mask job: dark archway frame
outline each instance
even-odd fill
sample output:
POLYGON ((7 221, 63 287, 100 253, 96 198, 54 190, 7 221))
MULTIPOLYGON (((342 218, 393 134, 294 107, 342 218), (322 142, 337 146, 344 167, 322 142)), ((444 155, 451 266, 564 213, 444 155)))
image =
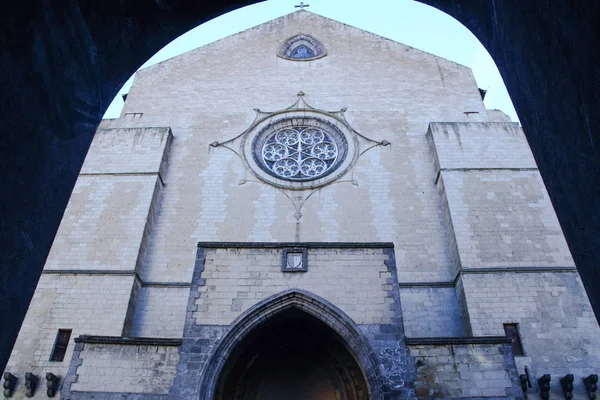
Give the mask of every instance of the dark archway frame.
MULTIPOLYGON (((111 100, 134 71, 168 42, 203 22, 256 1, 199 2, 192 0, 107 0, 99 2, 92 0, 31 0, 6 3, 0 16, 0 172, 3 186, 0 198, 0 314, 4 322, 0 334, 0 370, 4 369, 95 130, 111 100)), ((597 23, 600 18, 600 3, 595 0, 553 0, 545 2, 526 0, 518 2, 487 0, 417 0, 439 9, 460 21, 481 41, 496 62, 513 101, 596 315, 600 319, 600 119, 600 64, 597 59, 600 38, 597 23)))
POLYGON ((316 318, 327 325, 343 339, 344 345, 362 370, 368 384, 372 400, 384 400, 385 383, 379 362, 369 342, 349 316, 326 300, 310 292, 299 289, 289 289, 267 298, 253 306, 241 315, 231 324, 230 328, 210 355, 204 371, 201 378, 198 391, 200 400, 212 400, 214 396, 220 375, 229 357, 235 349, 250 332, 267 320, 291 308, 296 308, 316 318))

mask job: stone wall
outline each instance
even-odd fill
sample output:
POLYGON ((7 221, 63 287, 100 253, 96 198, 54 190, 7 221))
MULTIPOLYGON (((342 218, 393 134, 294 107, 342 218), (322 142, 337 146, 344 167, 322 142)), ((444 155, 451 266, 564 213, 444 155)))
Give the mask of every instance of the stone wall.
MULTIPOLYGON (((148 144, 141 149, 150 152, 158 142, 157 130, 139 131, 144 126, 169 126, 174 134, 169 153, 169 169, 161 173, 160 207, 153 216, 146 257, 139 273, 144 282, 178 283, 190 281, 194 263, 194 249, 197 241, 225 241, 272 242, 284 241, 345 242, 385 241, 394 243, 400 282, 448 282, 455 278, 455 262, 442 203, 433 179, 435 172, 425 134, 429 121, 489 121, 472 73, 468 68, 316 15, 301 12, 293 14, 197 49, 139 72, 125 102, 122 118, 103 122, 100 133, 118 132, 125 135, 141 135, 148 144), (300 90, 309 106, 330 110, 348 109, 344 116, 359 133, 375 140, 388 140, 392 146, 373 148, 362 154, 353 167, 339 182, 314 191, 284 192, 259 181, 234 152, 222 147, 209 147, 212 142, 223 142, 244 132, 255 118, 254 108, 270 111, 286 108, 295 102, 300 90), (328 56, 309 63, 299 63, 275 57, 280 45, 299 30, 308 31, 326 46, 328 56), (231 62, 230 54, 244 54, 242 62, 231 62), (241 83, 249 89, 234 93, 229 89, 241 83), (377 80, 363 74, 367 69, 377 72, 377 80), (361 57, 356 57, 356 48, 361 48, 361 57), (297 220, 294 216, 298 211, 303 215, 297 220), (397 78, 409 74, 411 79, 397 78), (346 90, 350 81, 354 89, 346 90)), ((141 335, 168 337, 180 333, 185 311, 176 309, 175 304, 154 307, 166 290, 146 287, 140 293, 133 331, 141 335)), ((210 318, 229 321, 250 301, 237 298, 235 303, 216 305, 230 299, 215 299, 209 310, 227 309, 227 313, 210 318)), ((110 146, 129 155, 135 144, 133 139, 119 144, 108 136, 100 136, 91 153, 105 153, 110 146)), ((291 282, 277 281, 270 289, 262 288, 256 292, 262 297, 289 286, 291 282)), ((359 319, 375 321, 383 316, 361 310, 359 319)), ((89 166, 101 163, 103 155, 92 155, 89 166)), ((437 314, 424 324, 434 327, 437 314)), ((170 293, 180 293, 179 289, 168 289, 170 293)))
MULTIPOLYGON (((82 334, 121 335, 126 315, 132 285, 134 280, 134 276, 101 276, 89 274, 46 274, 42 275, 35 294, 8 364, 6 370, 19 378, 13 398, 18 399, 26 398, 23 387, 25 372, 32 372, 40 378, 40 387, 45 385, 45 374, 51 372, 60 378, 62 383, 67 373, 74 349, 74 338, 82 334), (72 329, 70 340, 63 361, 49 361, 59 329, 72 329)), ((35 398, 46 398, 45 389, 37 390, 35 398)))
POLYGON ((146 129, 126 129, 100 130, 93 143, 73 192, 44 269, 55 269, 134 270, 143 262, 146 243, 148 219, 151 210, 157 202, 162 188, 162 175, 165 171, 167 156, 172 137, 168 128, 150 128, 146 129))
POLYGON ((574 269, 561 272, 536 272, 522 273, 506 272, 467 274, 462 275, 473 335, 503 335, 503 323, 517 323, 525 356, 515 356, 519 374, 523 374, 526 365, 534 381, 546 373, 552 376, 551 386, 553 395, 562 396, 559 379, 567 374, 574 374, 575 395, 581 398, 586 397, 582 379, 593 373, 599 373, 600 359, 600 351, 597 344, 600 337, 600 329, 597 324, 580 280, 574 269))
POLYGON ((415 339, 408 342, 410 353, 414 358, 417 373, 415 384, 415 392, 418 399, 471 398, 523 398, 510 346, 506 338, 461 338, 429 340, 415 339))
POLYGON ((504 334, 503 324, 517 324, 525 355, 514 357, 520 374, 524 374, 526 365, 536 388, 538 378, 545 374, 552 375, 552 394, 563 396, 558 379, 570 373, 575 375, 575 396, 586 397, 581 379, 592 373, 599 363, 600 354, 594 345, 600 337, 600 332, 542 181, 520 128, 512 123, 432 123, 427 134, 432 150, 438 186, 456 244, 458 269, 455 284, 463 316, 468 321, 467 330, 475 336, 504 334))
POLYGON ((124 128, 118 129, 107 129, 101 124, 95 136, 81 171, 82 175, 91 174, 95 175, 102 174, 164 174, 168 158, 168 153, 173 137, 169 128, 148 127, 128 129, 124 128))
MULTIPOLYGON (((19 377, 15 398, 25 395, 21 389, 25 372, 32 372, 42 378, 50 371, 64 380, 71 358, 75 336, 86 334, 119 336, 131 332, 139 292, 142 287, 142 299, 146 294, 143 285, 136 276, 145 259, 148 235, 158 206, 163 185, 162 176, 166 171, 167 156, 172 137, 169 128, 150 128, 146 129, 118 129, 100 130, 94 141, 73 192, 30 307, 6 369, 19 377), (63 362, 49 361, 59 329, 71 329, 72 333, 63 362)), ((162 318, 162 335, 179 335, 183 325, 181 313, 177 313, 172 327, 167 313, 162 318)), ((36 392, 36 396, 45 396, 45 390, 36 392)))
POLYGON ((434 160, 436 172, 457 169, 538 169, 536 165, 522 129, 517 123, 489 122, 456 123, 452 122, 433 122, 428 126, 427 137, 434 153, 434 160))
POLYGON ((330 332, 342 342, 360 364, 370 386, 373 399, 383 399, 384 393, 390 400, 411 397, 414 366, 404 344, 404 334, 394 255, 391 244, 371 243, 200 243, 197 255, 189 300, 178 372, 171 393, 173 399, 199 398, 205 400, 212 399, 218 377, 224 364, 252 329, 291 308, 305 312, 331 328, 330 332), (281 272, 282 254, 285 248, 307 249, 308 272, 281 272), (247 272, 238 269, 252 265, 255 269, 247 272), (232 278, 232 271, 236 271, 240 278, 232 278), (253 278, 244 274, 257 273, 253 278), (250 283, 252 290, 245 290, 250 283), (348 301, 351 295, 355 301, 348 301))
POLYGON ((431 125, 427 134, 433 149, 435 167, 437 171, 436 182, 443 187, 442 195, 445 199, 456 238, 460 267, 465 268, 535 266, 574 266, 573 262, 546 191, 521 129, 513 123, 475 123, 465 124, 437 123, 431 125))
POLYGON ((400 292, 401 301, 402 301, 404 328, 407 337, 455 337, 466 336, 466 322, 462 317, 462 313, 454 287, 413 287, 411 288, 401 287, 400 292))
POLYGON ((205 248, 204 268, 202 275, 204 285, 199 287, 199 296, 196 302, 197 310, 194 315, 197 324, 208 325, 229 325, 242 313, 262 300, 282 291, 295 288, 309 291, 327 300, 349 315, 356 324, 390 324, 395 316, 394 311, 395 299, 393 287, 393 273, 387 264, 390 259, 389 253, 379 248, 350 248, 343 249, 333 248, 308 248, 308 272, 281 272, 282 250, 280 246, 274 248, 265 243, 264 247, 237 248, 224 242, 224 248, 205 248))
POLYGON ((434 172, 425 135, 429 121, 487 121, 487 115, 471 71, 466 67, 310 13, 294 13, 208 45, 145 69, 137 74, 124 106, 123 118, 104 123, 104 127, 170 126, 174 135, 160 213, 150 240, 149 256, 142 274, 146 280, 186 282, 191 278, 194 255, 192 249, 198 241, 313 241, 346 242, 377 241, 394 242, 401 279, 412 281, 453 280, 451 255, 447 248, 439 195, 431 177, 434 172), (359 133, 375 140, 388 140, 392 146, 373 148, 362 155, 353 169, 336 184, 329 185, 315 192, 305 191, 286 193, 259 181, 235 153, 223 147, 211 148, 210 143, 226 141, 244 132, 256 117, 255 108, 267 111, 281 110, 293 104, 301 90, 309 106, 335 111, 347 106, 346 119, 359 133), (296 62, 280 59, 275 55, 284 41, 300 31, 308 32, 324 44, 329 55, 313 62, 296 62), (295 197, 302 197, 301 218, 296 220, 295 197), (246 89, 240 91, 230 91, 240 85, 246 89), (231 54, 236 54, 238 62, 232 62, 231 54))
POLYGON ((123 271, 131 271, 136 268, 149 208, 157 185, 157 177, 148 175, 138 176, 111 175, 97 176, 83 175, 78 179, 45 267, 46 270, 78 270, 85 269, 123 271))
POLYGON ((110 393, 129 394, 146 393, 159 395, 168 393, 173 382, 179 357, 178 346, 181 342, 162 340, 149 340, 94 337, 82 337, 77 340, 77 347, 72 366, 63 394, 66 398, 77 399, 95 398, 100 399, 111 398, 110 393))
POLYGON ((448 200, 456 235, 462 268, 536 266, 574 266, 573 262, 540 177, 538 171, 480 171, 471 170, 467 171, 447 171, 443 173, 445 192, 448 200))
MULTIPOLYGON (((121 119, 104 122, 92 147, 46 266, 50 273, 91 275, 98 292, 89 293, 89 301, 101 304, 109 290, 128 285, 130 294, 111 298, 118 317, 109 333, 165 337, 185 335, 184 322, 208 329, 193 339, 214 341, 240 314, 269 296, 295 287, 315 293, 352 317, 371 337, 379 337, 400 310, 400 299, 389 309, 398 292, 392 286, 401 282, 407 331, 412 335, 457 336, 488 330, 500 334, 502 322, 530 323, 512 319, 505 300, 501 294, 521 277, 515 276, 492 283, 498 267, 513 275, 518 267, 544 281, 546 272, 560 272, 560 277, 548 277, 547 285, 568 287, 574 306, 563 304, 567 300, 538 296, 566 314, 551 318, 560 339, 568 334, 573 319, 589 336, 581 337, 587 350, 598 327, 590 323, 584 294, 568 275, 573 273, 573 263, 520 128, 510 123, 490 123, 469 68, 302 11, 262 25, 146 69, 137 74, 121 119), (213 142, 222 143, 243 133, 257 116, 253 109, 281 110, 293 104, 300 90, 309 105, 335 111, 348 107, 345 117, 358 134, 392 145, 368 148, 338 182, 315 190, 284 191, 265 184, 247 169, 236 148, 210 147, 213 142), (383 252, 340 254, 309 255, 309 273, 285 275, 280 272, 277 246, 251 252, 207 247, 204 275, 194 283, 194 257, 197 241, 297 242, 393 242, 396 279, 389 274, 383 252), (310 63, 294 63, 274 56, 282 42, 299 31, 309 31, 327 46, 328 56, 310 63), (481 279, 490 296, 473 290, 467 270, 481 275, 486 267, 491 275, 481 279), (193 303, 182 307, 189 282, 195 285, 193 303), (372 268, 364 268, 362 254, 371 257, 372 268), (452 123, 428 124, 432 121, 459 121, 452 123)), ((48 309, 43 303, 27 323, 13 356, 26 371, 35 357, 27 351, 42 340, 30 338, 48 309)), ((551 331, 524 331, 537 348, 563 345, 535 340, 555 337, 551 331)), ((58 298, 88 293, 67 278, 58 298)), ((77 312, 56 317, 62 328, 78 327, 77 312)), ((596 357, 592 351, 566 359, 578 368, 596 357)), ((540 313, 544 304, 526 297, 527 287, 515 297, 540 313)), ((530 351, 531 363, 546 368, 546 355, 530 351)), ((57 324, 49 331, 40 330, 46 342, 54 340, 57 324)), ((188 346, 198 350, 202 341, 188 346)))
POLYGON ((142 288, 137 299, 137 305, 135 311, 135 317, 132 329, 131 336, 138 337, 154 337, 177 338, 182 337, 184 325, 185 312, 183 312, 186 308, 190 290, 189 285, 185 286, 147 286, 142 288))

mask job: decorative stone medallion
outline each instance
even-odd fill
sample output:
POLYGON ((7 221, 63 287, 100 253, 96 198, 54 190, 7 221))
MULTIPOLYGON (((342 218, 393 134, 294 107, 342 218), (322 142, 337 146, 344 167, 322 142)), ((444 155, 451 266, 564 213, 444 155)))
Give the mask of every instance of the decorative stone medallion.
POLYGON ((346 137, 335 127, 322 120, 316 118, 298 119, 288 118, 268 127, 254 138, 253 149, 253 155, 257 164, 263 170, 276 178, 291 181, 309 181, 323 177, 334 171, 343 161, 347 154, 348 146, 346 137))
POLYGON ((329 183, 343 175, 357 158, 357 144, 352 132, 343 119, 334 114, 308 109, 288 109, 267 116, 256 124, 244 138, 242 154, 249 167, 260 180, 278 187, 296 190, 313 189, 329 183))
MULTIPOLYGON (((334 111, 329 111, 312 107, 304 101, 305 94, 301 91, 296 102, 289 107, 278 111, 267 112, 255 109, 256 114, 254 122, 243 132, 234 137, 223 142, 212 142, 209 146, 226 148, 241 158, 247 168, 258 180, 281 189, 287 189, 295 191, 308 191, 305 197, 287 195, 296 208, 295 218, 301 218, 301 207, 314 191, 345 176, 356 162, 359 156, 377 146, 388 146, 391 142, 374 140, 355 131, 348 123, 345 116, 346 108, 334 111)), ((253 180, 245 178, 240 181, 241 185, 253 180)), ((353 175, 347 181, 356 184, 353 175)))
POLYGON ((308 271, 307 258, 307 248, 285 248, 282 252, 282 263, 281 268, 282 272, 304 272, 308 271))

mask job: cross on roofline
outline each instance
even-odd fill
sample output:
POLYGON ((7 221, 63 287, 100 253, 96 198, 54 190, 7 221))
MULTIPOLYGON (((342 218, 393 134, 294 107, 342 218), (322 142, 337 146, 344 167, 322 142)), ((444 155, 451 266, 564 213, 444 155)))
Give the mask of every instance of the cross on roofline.
POLYGON ((306 7, 308 7, 311 5, 305 4, 302 2, 301 1, 299 5, 295 5, 295 8, 300 8, 302 9, 306 7))

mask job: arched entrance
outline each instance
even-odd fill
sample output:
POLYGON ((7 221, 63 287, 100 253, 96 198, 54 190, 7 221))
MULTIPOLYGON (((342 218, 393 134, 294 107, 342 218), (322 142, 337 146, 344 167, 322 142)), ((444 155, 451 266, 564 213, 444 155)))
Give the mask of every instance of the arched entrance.
POLYGON ((383 400, 384 382, 380 369, 380 364, 368 341, 348 316, 325 300, 311 293, 300 290, 287 290, 260 302, 237 319, 212 353, 202 374, 199 399, 204 400, 273 400, 277 399, 350 400, 383 400))
POLYGON ((361 400, 369 398, 366 380, 356 361, 342 344, 339 335, 318 319, 296 308, 290 308, 259 325, 242 340, 228 359, 218 380, 214 400, 276 400, 280 399, 295 400, 309 399, 318 400, 361 400))
MULTIPOLYGON (((94 132, 110 99, 140 65, 169 41, 210 18, 255 1, 199 2, 187 0, 151 2, 69 2, 69 7, 43 6, 41 1, 14 3, 2 16, 4 60, 3 76, 2 131, 7 139, 2 142, 4 194, 1 217, 3 224, 0 236, 5 252, 0 257, 3 327, 0 331, 0 369, 4 368, 20 327, 94 132)), ((598 319, 600 315, 598 253, 592 250, 599 248, 598 226, 600 197, 597 146, 600 121, 596 112, 599 102, 597 85, 600 68, 596 56, 600 38, 596 33, 600 7, 596 1, 573 2, 565 0, 553 1, 542 7, 535 1, 522 2, 518 8, 507 2, 472 0, 418 0, 448 13, 462 22, 481 39, 501 70, 521 120, 598 319)))

